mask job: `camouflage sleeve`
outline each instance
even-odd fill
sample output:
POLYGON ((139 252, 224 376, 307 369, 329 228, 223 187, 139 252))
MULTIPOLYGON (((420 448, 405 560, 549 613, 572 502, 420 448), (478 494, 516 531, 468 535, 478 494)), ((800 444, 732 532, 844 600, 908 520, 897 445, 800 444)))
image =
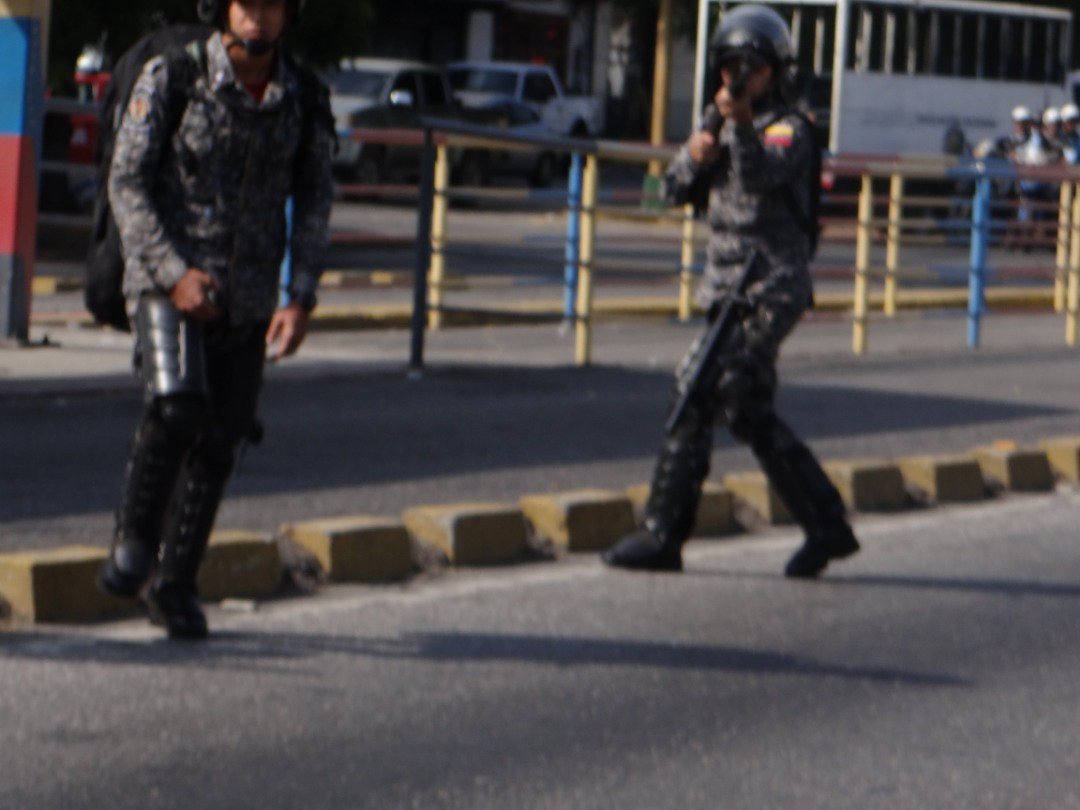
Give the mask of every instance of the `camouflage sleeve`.
POLYGON ((667 168, 663 181, 663 193, 665 201, 669 206, 684 205, 691 201, 692 192, 703 166, 690 157, 688 146, 684 144, 667 168))
POLYGON ((332 197, 331 161, 332 157, 332 132, 326 122, 332 121, 327 91, 322 87, 318 103, 318 113, 305 123, 308 133, 296 162, 293 186, 294 206, 294 222, 291 246, 293 270, 290 293, 296 296, 314 292, 318 284, 329 239, 328 234, 332 197))
POLYGON ((728 146, 730 150, 732 167, 742 186, 748 193, 765 193, 791 183, 811 164, 813 140, 803 121, 796 116, 787 116, 770 125, 759 135, 752 124, 738 124, 727 122, 721 132, 721 143, 728 146))
POLYGON ((153 193, 162 153, 168 139, 167 108, 168 78, 165 60, 158 58, 148 62, 135 85, 116 136, 109 178, 109 201, 117 223, 126 257, 136 257, 140 264, 149 268, 155 283, 164 289, 171 289, 187 271, 188 265, 167 232, 161 211, 157 209, 153 193))

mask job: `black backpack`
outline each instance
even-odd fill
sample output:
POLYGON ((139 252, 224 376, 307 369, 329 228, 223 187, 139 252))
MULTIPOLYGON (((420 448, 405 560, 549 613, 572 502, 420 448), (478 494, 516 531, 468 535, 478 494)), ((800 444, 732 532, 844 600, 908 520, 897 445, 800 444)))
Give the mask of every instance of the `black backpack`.
MULTIPOLYGON (((170 108, 165 112, 168 131, 173 132, 179 125, 198 77, 206 72, 206 41, 215 29, 196 25, 175 25, 162 28, 143 37, 125 53, 117 63, 103 99, 96 156, 98 167, 98 183, 90 242, 86 263, 85 305, 97 323, 125 331, 131 331, 123 291, 124 263, 119 232, 108 199, 108 182, 116 135, 132 91, 146 63, 158 55, 164 56, 168 65, 170 108)), ((325 102, 327 90, 315 73, 289 59, 288 66, 299 79, 301 103, 305 122, 320 124, 334 133, 334 125, 325 102)))

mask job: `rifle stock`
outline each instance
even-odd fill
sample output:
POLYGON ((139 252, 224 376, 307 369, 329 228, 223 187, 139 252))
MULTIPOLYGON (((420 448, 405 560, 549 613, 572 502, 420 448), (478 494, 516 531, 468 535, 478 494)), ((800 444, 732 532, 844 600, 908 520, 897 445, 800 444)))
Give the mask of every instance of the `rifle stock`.
POLYGON ((686 410, 693 401, 701 397, 717 384, 720 371, 718 357, 734 323, 737 308, 750 280, 751 273, 759 258, 759 252, 755 249, 750 251, 738 275, 717 316, 710 326, 700 351, 688 376, 690 380, 675 403, 665 424, 665 430, 668 435, 673 434, 683 420, 686 410))

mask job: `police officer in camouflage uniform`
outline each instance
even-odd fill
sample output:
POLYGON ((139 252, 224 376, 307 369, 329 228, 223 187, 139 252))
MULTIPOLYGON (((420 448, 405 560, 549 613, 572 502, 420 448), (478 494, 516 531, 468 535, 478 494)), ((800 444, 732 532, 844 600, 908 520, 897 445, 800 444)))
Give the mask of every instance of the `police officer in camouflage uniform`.
MULTIPOLYGON (((777 384, 776 363, 780 345, 813 301, 808 265, 815 228, 811 202, 816 143, 809 123, 790 109, 785 98, 792 93, 795 71, 790 33, 784 19, 767 7, 744 5, 726 13, 711 42, 710 62, 719 69, 721 83, 704 129, 693 134, 666 172, 666 191, 670 204, 685 204, 705 187, 712 235, 707 248, 707 268, 700 292, 701 301, 714 318, 746 259, 755 249, 759 255, 733 332, 719 360, 724 366, 716 390, 692 403, 674 433, 665 439, 655 468, 643 528, 620 541, 602 557, 608 565, 632 569, 681 571, 681 548, 692 532, 702 485, 709 471, 714 421, 721 420, 735 438, 748 444, 776 492, 805 532, 805 542, 785 566, 786 576, 815 578, 831 561, 853 554, 860 548, 847 522, 843 502, 810 450, 774 411, 774 396, 777 384), (745 86, 737 96, 730 91, 733 83, 745 86)), ((700 338, 676 372, 676 393, 687 389, 687 372, 702 347, 700 338)))
POLYGON ((293 354, 304 339, 326 247, 331 199, 330 165, 333 133, 325 87, 281 52, 280 36, 301 11, 299 0, 199 0, 200 17, 220 28, 205 43, 149 60, 136 84, 117 136, 108 192, 121 235, 125 262, 124 290, 136 332, 137 362, 147 405, 133 442, 110 557, 98 576, 101 587, 115 596, 136 597, 157 564, 157 576, 145 594, 152 621, 165 627, 171 637, 202 638, 208 631, 195 586, 197 572, 238 447, 252 436, 264 362, 293 354), (295 206, 290 247, 293 271, 285 305, 279 308, 279 271, 286 247, 285 204, 291 195, 295 206))

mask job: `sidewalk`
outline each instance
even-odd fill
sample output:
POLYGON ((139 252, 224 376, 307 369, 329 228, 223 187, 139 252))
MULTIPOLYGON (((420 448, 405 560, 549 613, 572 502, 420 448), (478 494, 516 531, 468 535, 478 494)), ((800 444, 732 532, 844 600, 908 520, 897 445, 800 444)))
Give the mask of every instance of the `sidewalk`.
MULTIPOLYGON (((427 362, 454 365, 567 366, 573 364, 573 332, 561 321, 561 288, 535 285, 524 296, 519 285, 484 284, 453 291, 448 297, 447 326, 467 324, 483 328, 428 330, 425 341, 427 362)), ((0 397, 87 394, 134 389, 131 336, 94 326, 81 305, 81 292, 67 292, 37 298, 29 348, 0 347, 0 397)), ((412 289, 401 286, 326 289, 309 338, 299 355, 270 370, 269 378, 340 372, 403 370, 408 360, 412 289)), ((656 356, 659 365, 676 362, 700 323, 681 324, 675 317, 675 297, 670 284, 615 284, 597 290, 593 363, 634 365, 647 356, 656 356)), ((965 290, 909 290, 901 300, 903 312, 893 319, 872 310, 868 334, 870 356, 905 354, 915 351, 966 352, 965 290)), ((1025 314, 989 314, 982 320, 983 346, 988 350, 1065 349, 1065 317, 1049 313, 1049 290, 1015 288, 995 291, 990 304, 1039 309, 1025 314)), ((840 290, 840 283, 819 284, 818 305, 785 347, 785 357, 834 355, 851 359, 850 294, 840 290)))

